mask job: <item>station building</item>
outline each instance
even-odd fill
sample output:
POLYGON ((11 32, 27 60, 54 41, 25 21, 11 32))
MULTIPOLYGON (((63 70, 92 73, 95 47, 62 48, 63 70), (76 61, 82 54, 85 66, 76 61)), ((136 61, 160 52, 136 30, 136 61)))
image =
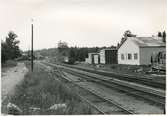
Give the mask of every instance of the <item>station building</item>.
POLYGON ((152 54, 155 54, 159 52, 166 51, 166 45, 162 40, 162 38, 146 37, 129 37, 119 46, 118 51, 118 64, 122 64, 139 65, 146 65, 151 64, 151 58, 152 54))

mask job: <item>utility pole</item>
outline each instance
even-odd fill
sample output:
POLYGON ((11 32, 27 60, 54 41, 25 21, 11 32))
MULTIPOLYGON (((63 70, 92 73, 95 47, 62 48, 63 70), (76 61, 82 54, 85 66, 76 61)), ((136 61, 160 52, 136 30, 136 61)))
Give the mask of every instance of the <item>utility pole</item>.
POLYGON ((32 36, 31 41, 31 70, 33 73, 33 18, 32 20, 31 29, 32 33, 31 31, 32 36))

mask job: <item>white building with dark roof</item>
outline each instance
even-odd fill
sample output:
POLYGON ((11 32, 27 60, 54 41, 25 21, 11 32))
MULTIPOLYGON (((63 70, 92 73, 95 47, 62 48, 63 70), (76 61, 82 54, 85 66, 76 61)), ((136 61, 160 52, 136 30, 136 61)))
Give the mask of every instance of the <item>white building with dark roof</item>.
POLYGON ((151 64, 151 58, 152 54, 157 53, 162 51, 166 51, 166 45, 162 40, 161 38, 147 37, 129 37, 119 46, 118 51, 118 64, 122 64, 139 65, 146 65, 151 64))

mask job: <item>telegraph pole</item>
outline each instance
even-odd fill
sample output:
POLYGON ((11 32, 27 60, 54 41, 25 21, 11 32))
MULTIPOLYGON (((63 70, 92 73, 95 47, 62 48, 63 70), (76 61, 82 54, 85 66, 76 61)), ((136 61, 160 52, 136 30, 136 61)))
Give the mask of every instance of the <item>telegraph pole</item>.
POLYGON ((31 70, 33 73, 33 20, 32 18, 31 31, 31 35, 32 33, 31 40, 31 70))

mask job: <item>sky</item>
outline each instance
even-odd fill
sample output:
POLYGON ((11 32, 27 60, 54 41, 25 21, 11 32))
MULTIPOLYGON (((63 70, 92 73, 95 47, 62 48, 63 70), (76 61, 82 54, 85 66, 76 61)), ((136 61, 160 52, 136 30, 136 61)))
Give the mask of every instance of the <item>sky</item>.
POLYGON ((33 17, 34 31, 34 49, 40 49, 57 47, 57 43, 61 40, 67 42, 69 46, 88 47, 92 47, 99 46, 97 47, 116 45, 120 41, 123 34, 126 30, 130 30, 134 34, 138 36, 148 36, 157 35, 158 31, 162 31, 167 30, 167 0, 0 0, 0 38, 4 40, 9 31, 14 31, 18 36, 17 40, 20 40, 20 45, 19 45, 22 50, 27 50, 31 48, 31 20, 33 17))

